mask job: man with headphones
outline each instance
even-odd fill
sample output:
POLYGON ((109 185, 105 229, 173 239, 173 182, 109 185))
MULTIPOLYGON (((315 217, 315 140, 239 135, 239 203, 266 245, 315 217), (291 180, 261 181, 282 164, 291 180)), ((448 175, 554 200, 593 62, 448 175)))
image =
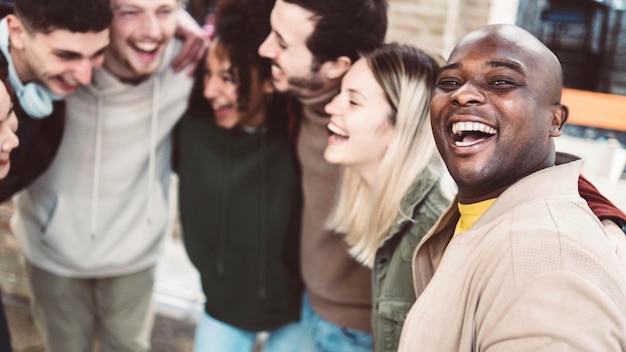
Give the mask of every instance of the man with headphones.
MULTIPOLYGON (((53 1, 43 0, 0 0, 0 16, 7 15, 0 22, 0 64, 9 70, 11 83, 20 102, 16 109, 19 122, 18 137, 21 145, 11 155, 12 166, 9 175, 0 182, 0 203, 8 200, 12 195, 28 186, 49 167, 59 147, 63 133, 65 105, 62 99, 72 93, 79 87, 90 83, 92 70, 100 67, 104 58, 104 53, 109 43, 109 27, 113 16, 109 0, 86 0, 82 1, 64 0, 53 1)), ((207 42, 206 37, 201 29, 185 11, 181 10, 177 19, 177 35, 184 38, 184 46, 171 66, 177 71, 189 66, 195 66, 202 56, 207 42)))
MULTIPOLYGON (((109 0, 85 0, 77 2, 73 0, 17 0, 0 2, 0 13, 7 16, 0 21, 0 65, 9 72, 9 79, 19 103, 14 106, 18 119, 19 127, 17 134, 21 145, 12 152, 10 160, 12 164, 8 176, 0 182, 0 202, 6 201, 15 193, 27 186, 48 168, 60 144, 62 136, 65 106, 62 98, 71 93, 80 85, 90 83, 91 71, 102 64, 105 49, 109 43, 109 27, 112 17, 109 0)), ((0 351, 11 351, 11 342, 2 305, 0 303, 0 351)))
MULTIPOLYGON (((102 65, 109 42, 109 29, 113 16, 110 0, 13 0, 0 0, 0 66, 8 70, 10 82, 19 103, 14 106, 19 121, 18 136, 21 145, 11 153, 11 167, 8 176, 0 182, 0 202, 7 201, 16 193, 29 186, 48 169, 56 155, 63 137, 66 111, 64 98, 73 93, 81 86, 89 84, 92 79, 92 71, 102 65)), ((184 46, 171 66, 178 71, 197 63, 204 52, 206 40, 199 26, 183 11, 179 11, 176 34, 184 38, 184 46)), ((0 303, 0 352, 11 350, 11 345, 2 305, 0 303)))
POLYGON ((0 65, 7 67, 11 84, 20 103, 16 108, 19 123, 18 136, 21 145, 11 155, 12 166, 9 174, 0 184, 0 201, 4 201, 36 179, 50 164, 62 139, 64 107, 63 97, 71 93, 79 86, 90 82, 92 69, 102 65, 105 49, 109 43, 109 26, 112 16, 109 0, 91 0, 83 1, 61 0, 52 2, 44 0, 17 0, 14 5, 14 14, 7 15, 0 23, 0 65))
MULTIPOLYGON (((64 136, 57 153, 49 168, 22 192, 13 198, 15 212, 11 220, 11 229, 24 250, 34 317, 48 352, 90 352, 96 345, 103 351, 149 351, 153 319, 152 298, 156 266, 164 240, 171 230, 175 213, 169 190, 172 145, 171 132, 186 108, 193 80, 186 72, 174 72, 172 62, 183 46, 183 42, 174 39, 183 0, 110 0, 113 16, 110 27, 110 44, 105 50, 102 68, 94 70, 92 82, 77 88, 66 100, 64 136)), ((80 70, 51 77, 50 88, 74 88, 73 84, 81 81, 80 70)), ((46 0, 16 0, 21 1, 50 1, 46 0)))

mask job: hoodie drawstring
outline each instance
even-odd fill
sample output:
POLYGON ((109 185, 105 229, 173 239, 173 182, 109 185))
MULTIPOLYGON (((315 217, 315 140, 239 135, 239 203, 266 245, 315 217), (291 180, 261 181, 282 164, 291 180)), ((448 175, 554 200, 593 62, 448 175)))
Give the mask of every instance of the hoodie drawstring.
MULTIPOLYGON (((258 235, 259 233, 259 293, 259 298, 263 299, 267 297, 266 290, 267 256, 267 243, 269 234, 268 223, 267 208, 269 205, 269 199, 267 183, 268 165, 268 161, 266 137, 267 131, 264 130, 260 132, 262 163, 260 181, 259 203, 260 221, 258 235)), ((265 129, 265 127, 260 128, 265 129)))
MULTIPOLYGON (((99 194, 101 167, 101 160, 104 118, 102 118, 104 106, 104 97, 97 95, 96 114, 96 125, 94 167, 94 175, 92 189, 92 196, 91 217, 90 230, 91 238, 94 239, 97 234, 97 226, 99 199, 99 194)), ((152 107, 151 116, 149 153, 147 189, 147 204, 148 208, 147 223, 151 224, 153 212, 152 197, 152 192, 156 176, 156 149, 158 126, 158 121, 160 89, 160 75, 156 74, 154 77, 152 107)))
POLYGON ((103 120, 102 114, 104 103, 104 98, 98 94, 97 98, 96 111, 96 128, 95 145, 94 178, 92 188, 92 196, 91 219, 90 230, 91 238, 94 239, 96 235, 97 229, 98 205, 100 178, 101 160, 103 120))
POLYGON ((150 226, 153 213, 152 199, 152 195, 154 184, 156 177, 156 146, 158 123, 159 102, 160 92, 160 75, 156 74, 154 77, 153 96, 152 102, 151 123, 149 154, 148 175, 148 183, 147 198, 148 214, 147 222, 150 226))
POLYGON ((223 193, 222 198, 221 215, 219 218, 218 237, 217 271, 220 276, 224 275, 224 259, 226 248, 226 228, 229 205, 230 188, 231 158, 232 158, 231 154, 232 142, 230 138, 223 145, 224 149, 223 156, 222 175, 223 193))

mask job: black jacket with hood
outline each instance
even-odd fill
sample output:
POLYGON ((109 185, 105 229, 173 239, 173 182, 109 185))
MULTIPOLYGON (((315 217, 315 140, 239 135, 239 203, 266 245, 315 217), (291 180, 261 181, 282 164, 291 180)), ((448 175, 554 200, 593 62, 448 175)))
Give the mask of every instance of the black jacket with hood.
POLYGON ((272 330, 299 319, 300 307, 303 287, 299 267, 299 248, 301 201, 299 172, 292 144, 288 135, 284 98, 274 97, 266 125, 254 131, 244 131, 237 127, 227 131, 216 125, 210 109, 202 97, 196 94, 191 100, 189 109, 177 128, 177 169, 179 177, 179 206, 184 242, 191 261, 199 271, 206 300, 205 310, 212 317, 233 326, 250 331, 272 330))

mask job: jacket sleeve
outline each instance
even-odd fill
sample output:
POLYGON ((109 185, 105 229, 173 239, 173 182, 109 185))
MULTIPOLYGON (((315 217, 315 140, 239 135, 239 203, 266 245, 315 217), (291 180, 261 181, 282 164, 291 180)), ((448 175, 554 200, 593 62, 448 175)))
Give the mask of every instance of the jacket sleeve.
POLYGON ((17 134, 20 145, 11 152, 11 165, 7 177, 0 181, 0 202, 5 202, 18 192, 27 187, 46 171, 51 164, 61 143, 64 125, 64 102, 57 102, 54 106, 54 111, 52 115, 42 119, 33 119, 21 111, 18 111, 18 127, 17 134))
POLYGON ((626 232, 626 214, 618 208, 609 200, 589 181, 585 177, 581 175, 578 180, 579 192, 581 196, 588 204, 593 213, 601 220, 610 220, 622 228, 622 231, 626 232))

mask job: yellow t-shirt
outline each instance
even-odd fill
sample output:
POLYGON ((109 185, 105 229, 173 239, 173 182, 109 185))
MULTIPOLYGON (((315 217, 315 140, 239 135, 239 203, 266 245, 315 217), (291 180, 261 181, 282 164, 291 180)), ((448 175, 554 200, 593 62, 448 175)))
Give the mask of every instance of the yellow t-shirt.
POLYGON ((490 206, 495 202, 496 198, 492 198, 487 200, 475 203, 469 204, 464 204, 458 203, 458 208, 461 215, 459 220, 456 225, 454 233, 453 238, 460 233, 466 232, 469 228, 475 224, 475 223, 490 206))

